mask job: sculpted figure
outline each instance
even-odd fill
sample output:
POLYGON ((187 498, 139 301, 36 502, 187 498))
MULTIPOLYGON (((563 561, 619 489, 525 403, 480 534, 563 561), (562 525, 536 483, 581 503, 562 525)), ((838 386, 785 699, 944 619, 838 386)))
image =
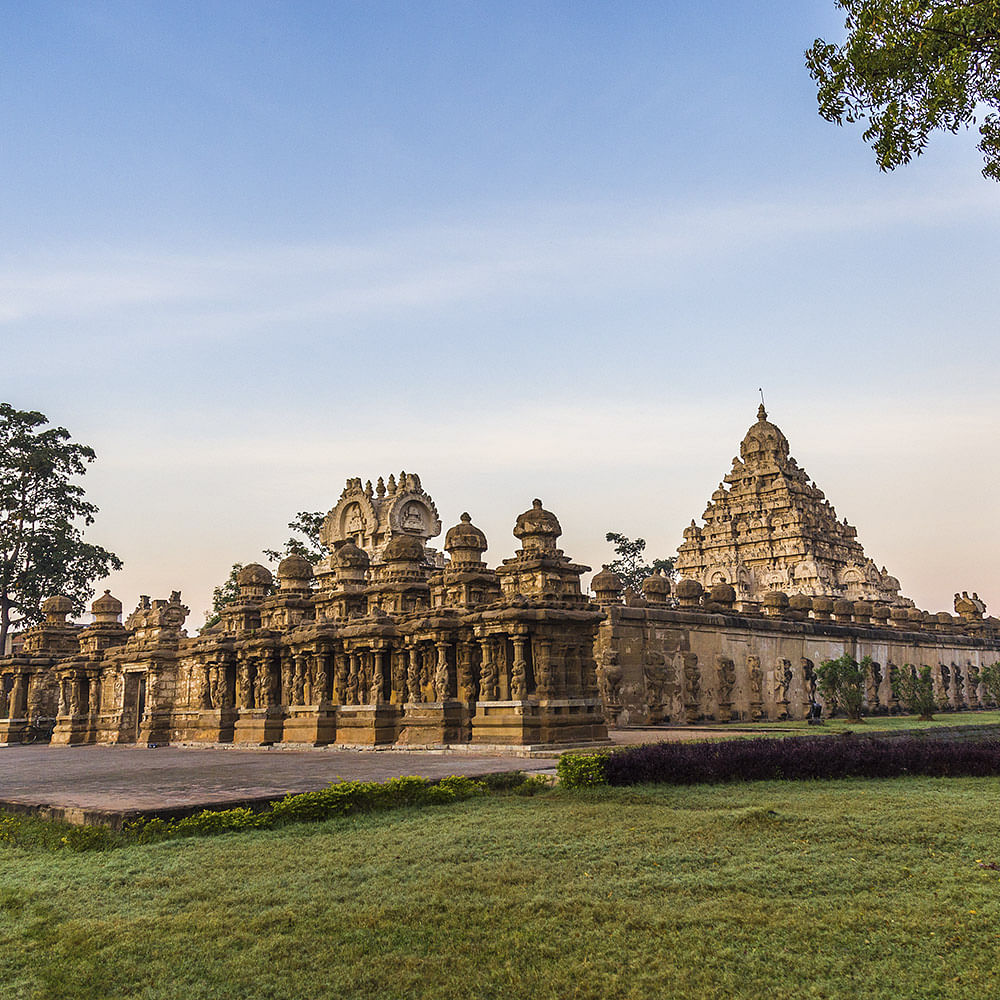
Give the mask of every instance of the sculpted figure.
POLYGON ((313 693, 313 701, 317 704, 323 704, 326 700, 326 695, 328 679, 327 674, 322 664, 320 664, 316 674, 313 693))
POLYGON ((419 656, 413 655, 410 659, 407 675, 407 681, 410 703, 422 703, 421 680, 421 674, 419 660, 419 656))
POLYGON ((492 648, 488 644, 484 644, 483 649, 481 671, 481 693, 484 700, 491 701, 497 700, 498 694, 498 676, 492 648))
POLYGON ((435 686, 436 696, 438 701, 444 701, 448 699, 449 695, 449 679, 448 665, 446 659, 439 657, 437 668, 435 674, 435 686))
POLYGON ((237 671, 236 697, 237 707, 242 708, 250 707, 251 690, 250 687, 250 674, 249 665, 246 660, 242 660, 239 664, 237 671))
POLYGON ((211 682, 209 674, 209 669, 207 665, 197 665, 194 667, 196 680, 195 693, 195 703, 199 709, 210 709, 212 705, 211 682))
POLYGON ((394 651, 391 660, 392 694, 393 702, 403 702, 406 698, 406 655, 404 651, 394 651))
POLYGON ((346 703, 349 705, 355 705, 359 704, 359 688, 358 661, 356 656, 351 656, 351 665, 347 680, 347 687, 346 691, 347 695, 346 703))
POLYGON ((511 680, 511 699, 515 701, 523 701, 527 696, 526 670, 523 658, 515 657, 512 667, 511 680))
POLYGON ((597 672, 599 689, 602 699, 606 705, 621 705, 621 692, 620 687, 623 675, 622 669, 618 661, 618 653, 612 650, 608 650, 603 653, 597 672))
POLYGON ((457 674, 458 694, 461 699, 467 701, 475 701, 475 681, 471 662, 472 650, 470 643, 464 642, 458 648, 457 674))

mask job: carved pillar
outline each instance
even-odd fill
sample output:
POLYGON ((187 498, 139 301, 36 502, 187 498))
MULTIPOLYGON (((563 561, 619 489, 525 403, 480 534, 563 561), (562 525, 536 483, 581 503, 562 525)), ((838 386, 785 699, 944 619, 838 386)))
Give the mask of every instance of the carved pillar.
POLYGON ((311 702, 321 706, 329 700, 329 684, 328 673, 326 668, 328 659, 327 650, 319 649, 313 654, 313 675, 314 679, 311 702))
POLYGON ((353 651, 349 653, 349 672, 347 682, 347 699, 346 703, 350 705, 355 705, 359 704, 359 674, 360 670, 359 655, 353 651))
POLYGON ((304 705, 307 662, 307 658, 305 654, 299 653, 294 656, 294 668, 292 680, 292 704, 297 705, 304 705))
POLYGON ((566 697, 582 697, 584 693, 584 682, 582 672, 582 659, 578 645, 570 644, 565 647, 566 692, 566 697))
POLYGON ((510 666, 508 652, 507 636, 502 634, 495 637, 495 660, 498 682, 498 693, 499 699, 505 701, 511 699, 510 678, 510 666))
MULTIPOLYGON (((551 656, 551 642, 547 639, 538 639, 535 643, 536 656, 534 664, 535 670, 536 693, 539 698, 549 699, 560 694, 554 673, 551 656)), ((519 650, 518 638, 515 638, 515 670, 517 670, 517 662, 519 657, 523 657, 523 641, 519 650)))
POLYGON ((59 678, 59 694, 57 712, 58 716, 63 716, 69 714, 69 680, 65 677, 59 678))
MULTIPOLYGON (((517 701, 522 701, 528 696, 526 662, 524 655, 524 648, 526 640, 523 635, 514 635, 512 639, 514 647, 514 653, 511 672, 510 700, 517 701)), ((547 691, 543 696, 547 697, 547 691)))
POLYGON ((498 700, 497 666, 494 657, 494 644, 490 638, 479 638, 481 653, 481 667, 480 694, 482 699, 486 701, 494 701, 498 700))
POLYGON ((457 645, 457 672, 458 698, 467 702, 476 700, 475 682, 472 662, 473 646, 471 642, 464 640, 457 645))
POLYGON ((335 681, 334 702, 341 705, 346 704, 348 676, 348 658, 346 654, 342 652, 335 653, 335 681))
POLYGON ((0 719, 8 718, 10 714, 10 691, 7 685, 7 674, 0 675, 0 719))
POLYGON ((258 707, 266 709, 272 708, 278 700, 277 690, 279 685, 276 670, 276 657, 273 650, 263 650, 260 656, 258 671, 258 707))
POLYGON ((437 701, 442 702, 448 700, 450 696, 450 681, 448 665, 448 650, 449 644, 445 642, 436 642, 437 660, 434 677, 434 683, 437 701))
POLYGON ((294 704, 294 656, 286 650, 281 653, 280 666, 280 689, 279 700, 281 704, 286 705, 294 704))
POLYGON ((409 662, 407 680, 410 703, 421 703, 423 699, 421 689, 421 680, 420 651, 416 645, 413 645, 408 648, 409 662))
POLYGON ((388 651, 384 646, 380 646, 373 651, 373 676, 370 702, 377 705, 385 703, 385 687, 386 663, 389 656, 388 651))
POLYGON ((250 678, 249 665, 245 655, 240 653, 237 657, 236 688, 236 707, 240 709, 250 708, 250 678))
POLYGON ((19 672, 14 675, 10 699, 10 714, 12 718, 22 718, 26 715, 27 703, 27 686, 24 673, 19 672))
POLYGON ((403 704, 407 698, 407 692, 406 688, 408 656, 405 649, 391 649, 390 656, 391 670, 392 674, 391 681, 391 703, 396 704, 403 704))

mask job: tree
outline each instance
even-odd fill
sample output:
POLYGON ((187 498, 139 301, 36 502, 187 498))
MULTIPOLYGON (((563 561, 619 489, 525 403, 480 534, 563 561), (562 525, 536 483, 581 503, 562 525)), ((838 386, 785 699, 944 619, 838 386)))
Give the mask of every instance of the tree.
POLYGON ((911 664, 907 664, 892 677, 892 689, 894 696, 900 700, 908 712, 919 714, 920 721, 933 721, 933 712, 938 709, 931 668, 925 664, 918 669, 911 664))
POLYGON ((861 716, 866 678, 872 667, 872 659, 866 655, 860 663, 846 653, 837 659, 824 661, 816 670, 819 691, 828 703, 834 702, 843 707, 848 721, 861 722, 861 716))
POLYGON ((48 417, 37 411, 18 411, 7 403, 0 403, 0 650, 4 649, 9 629, 34 624, 42 619, 41 604, 46 597, 62 594, 72 600, 75 612, 80 613, 93 593, 92 582, 123 566, 116 554, 83 540, 83 528, 92 524, 98 508, 86 500, 82 486, 73 480, 86 472, 86 466, 96 458, 92 448, 72 442, 68 431, 61 427, 47 427, 48 417))
POLYGON ((983 175, 1000 181, 1000 4, 1000 0, 834 0, 847 14, 845 25, 849 35, 840 46, 818 39, 806 53, 806 64, 817 85, 820 116, 838 124, 869 121, 863 137, 873 148, 880 170, 888 171, 924 152, 930 132, 941 129, 953 132, 978 123, 985 164, 983 175), (979 122, 979 104, 991 110, 979 122))
MULTIPOLYGON (((269 562, 278 562, 286 556, 297 555, 307 559, 314 565, 319 562, 325 551, 319 539, 319 533, 326 515, 322 512, 299 512, 293 521, 287 525, 290 529, 301 534, 303 538, 289 537, 283 550, 267 549, 263 550, 263 554, 269 562)), ((213 601, 211 610, 206 612, 206 621, 199 631, 203 632, 215 626, 221 620, 222 610, 228 605, 235 602, 239 596, 237 577, 244 564, 235 562, 225 582, 213 589, 213 601)))
POLYGON ((644 564, 643 555, 647 542, 641 538, 633 540, 619 533, 608 532, 605 540, 614 544, 617 558, 609 564, 609 568, 621 578, 625 587, 640 593, 643 580, 660 569, 670 578, 673 574, 674 558, 655 559, 651 566, 644 564))
POLYGON ((320 541, 319 535, 326 515, 321 512, 299 512, 293 521, 288 524, 289 528, 305 538, 289 537, 283 550, 265 549, 264 554, 269 561, 276 562, 285 556, 298 555, 309 560, 314 566, 324 556, 325 550, 320 541))
POLYGON ((994 704, 1000 703, 1000 662, 996 662, 981 669, 979 676, 980 683, 985 687, 989 698, 994 704))

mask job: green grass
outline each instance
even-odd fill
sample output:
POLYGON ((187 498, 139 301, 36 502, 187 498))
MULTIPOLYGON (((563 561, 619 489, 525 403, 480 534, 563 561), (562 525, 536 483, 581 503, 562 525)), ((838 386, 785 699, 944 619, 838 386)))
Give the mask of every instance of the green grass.
MULTIPOLYGON (((848 722, 844 717, 824 718, 822 726, 810 726, 806 720, 791 720, 779 722, 757 722, 745 725, 755 736, 772 736, 787 732, 812 735, 835 734, 851 731, 867 734, 882 731, 917 730, 930 733, 944 727, 974 725, 1000 725, 1000 711, 977 711, 973 712, 939 712, 931 722, 919 721, 918 715, 881 716, 865 716, 861 722, 848 722)), ((743 724, 735 722, 728 725, 738 728, 743 724)))
POLYGON ((264 831, 171 841, 82 854, 52 849, 54 841, 24 825, 24 846, 0 845, 0 992, 5 1000, 160 998, 373 998, 514 998, 518 1000, 701 997, 983 998, 1000 992, 1000 873, 976 863, 1000 861, 997 833, 1000 778, 863 781, 557 791, 531 798, 486 797, 440 808, 408 809, 264 831))

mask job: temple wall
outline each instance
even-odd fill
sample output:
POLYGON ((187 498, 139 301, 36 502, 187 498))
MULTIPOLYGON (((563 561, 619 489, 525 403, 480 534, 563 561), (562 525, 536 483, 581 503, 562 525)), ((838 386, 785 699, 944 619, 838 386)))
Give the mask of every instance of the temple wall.
POLYGON ((880 674, 867 686, 866 707, 871 714, 899 711, 891 692, 890 667, 930 665, 942 710, 979 707, 986 702, 986 692, 970 683, 970 673, 1000 660, 1000 641, 997 637, 917 631, 871 626, 745 617, 679 610, 613 605, 604 609, 607 616, 601 625, 595 647, 599 680, 609 725, 644 725, 668 722, 805 719, 813 699, 822 704, 811 675, 816 665, 847 653, 859 661, 869 655, 880 674))

